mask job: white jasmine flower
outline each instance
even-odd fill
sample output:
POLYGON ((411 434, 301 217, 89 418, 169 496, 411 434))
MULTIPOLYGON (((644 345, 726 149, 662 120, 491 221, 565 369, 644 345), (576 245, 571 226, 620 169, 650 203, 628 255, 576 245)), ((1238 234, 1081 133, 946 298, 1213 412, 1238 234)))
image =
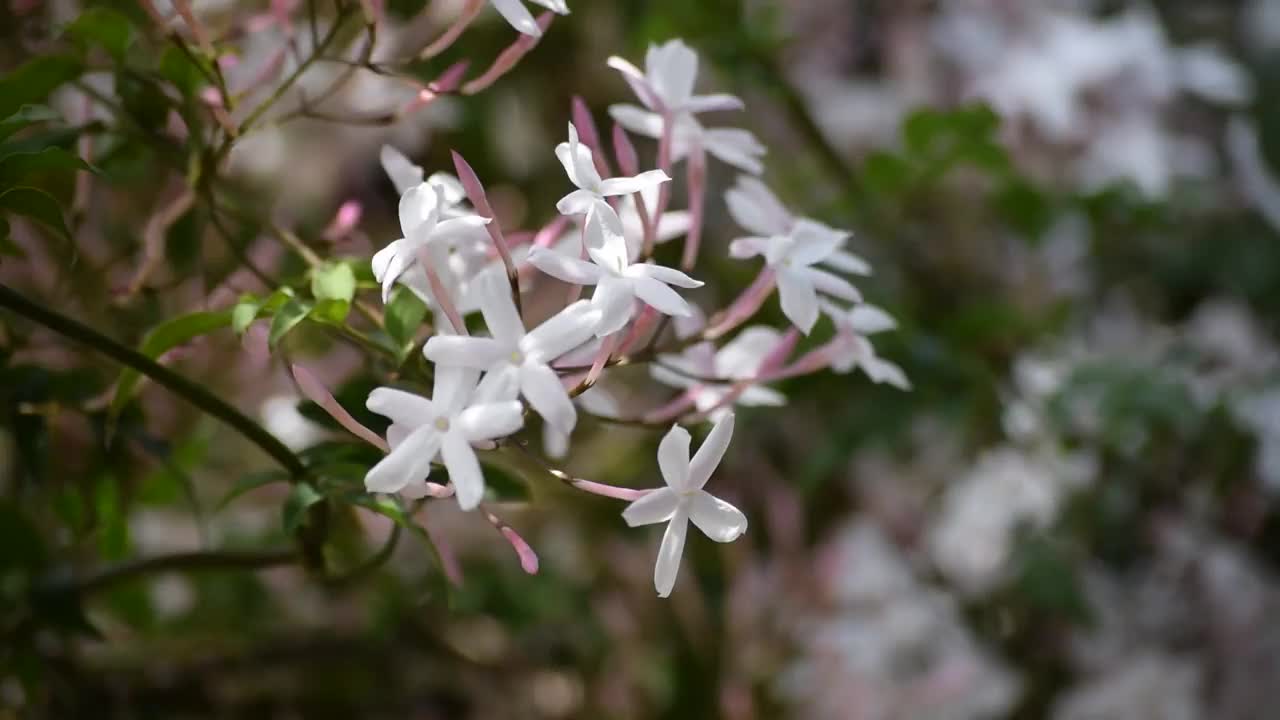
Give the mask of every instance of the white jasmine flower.
POLYGON ((733 434, 734 416, 729 414, 716 423, 697 453, 690 459, 690 433, 676 424, 663 439, 658 450, 659 467, 668 487, 654 489, 629 505, 623 512, 624 520, 632 527, 668 521, 655 566, 654 583, 660 597, 670 596, 678 573, 689 521, 693 522, 703 533, 716 542, 732 542, 747 530, 747 519, 739 509, 702 489, 722 458, 733 434))
POLYGON ((413 490, 425 483, 434 460, 439 455, 447 469, 461 508, 467 511, 477 506, 484 494, 484 479, 472 443, 489 441, 509 435, 519 430, 523 423, 521 403, 514 401, 494 401, 475 394, 478 373, 473 370, 442 365, 436 367, 432 399, 388 387, 380 387, 370 393, 366 405, 371 411, 391 419, 392 423, 386 433, 391 452, 369 471, 364 481, 368 492, 391 493, 413 490))
POLYGON ((471 212, 462 205, 466 199, 465 191, 458 179, 451 174, 439 171, 424 179, 425 172, 422 167, 414 164, 401 152, 393 146, 383 145, 380 150, 380 163, 398 192, 403 195, 424 182, 441 192, 444 201, 441 207, 442 217, 457 217, 471 212))
MULTIPOLYGON (((651 365, 651 376, 665 385, 686 389, 693 396, 696 409, 700 412, 712 412, 711 419, 715 422, 731 411, 728 407, 719 406, 734 389, 731 383, 711 383, 697 378, 702 377, 722 378, 726 380, 751 380, 758 376, 761 365, 781 339, 781 333, 772 327, 754 326, 745 329, 718 351, 711 342, 698 343, 678 355, 664 355, 660 357, 662 363, 651 365)), ((754 383, 741 392, 735 400, 736 404, 747 406, 780 406, 786 404, 786 398, 781 392, 754 383)))
MULTIPOLYGON (((523 34, 535 37, 540 37, 542 33, 534 17, 524 6, 521 0, 489 0, 493 6, 515 30, 523 34)), ((569 10, 564 0, 529 0, 560 15, 569 15, 569 10)))
POLYGON ((481 309, 492 338, 440 335, 430 338, 424 348, 424 355, 439 366, 454 366, 483 370, 486 374, 479 391, 481 395, 490 398, 511 398, 522 395, 534 410, 552 426, 563 433, 571 433, 577 418, 575 408, 564 386, 549 363, 593 336, 601 315, 588 301, 578 301, 568 306, 530 332, 526 331, 514 303, 505 278, 490 274, 479 285, 481 309))
POLYGON ((763 168, 759 160, 765 153, 765 147, 748 131, 731 128, 705 128, 693 117, 697 113, 726 110, 741 110, 744 106, 740 98, 727 94, 697 95, 693 93, 698 67, 698 56, 682 40, 676 39, 660 45, 651 45, 647 53, 644 73, 621 57, 611 57, 607 63, 622 74, 646 109, 627 104, 614 105, 609 108, 610 115, 621 125, 631 131, 658 139, 663 135, 664 114, 668 115, 674 124, 672 130, 672 158, 674 162, 686 156, 695 148, 700 148, 725 162, 745 171, 758 174, 763 168))
POLYGON ((569 122, 568 127, 569 139, 567 143, 561 143, 556 147, 555 152, 571 181, 578 189, 563 197, 557 204, 558 211, 564 215, 602 215, 608 228, 620 236, 623 232, 622 223, 617 213, 604 198, 614 196, 626 196, 669 181, 669 177, 661 169, 643 172, 636 176, 602 179, 596 169, 590 148, 581 144, 575 126, 569 122))
POLYGON ((905 373, 897 364, 879 357, 870 340, 865 336, 897 328, 897 322, 884 310, 871 304, 861 303, 845 309, 829 302, 823 302, 822 307, 836 325, 841 336, 834 345, 830 366, 837 373, 847 373, 860 367, 873 382, 889 384, 902 390, 911 390, 911 384, 905 373))
POLYGON ((690 306, 670 285, 686 288, 702 287, 702 283, 677 270, 649 263, 633 264, 629 262, 627 245, 622 236, 608 230, 598 215, 593 213, 588 216, 586 227, 587 251, 593 262, 589 263, 583 260, 540 248, 532 248, 527 260, 542 271, 563 281, 583 285, 597 285, 590 303, 603 314, 595 334, 601 338, 618 331, 633 317, 636 297, 666 315, 686 316, 691 313, 690 306))
POLYGON ((450 252, 483 253, 483 245, 489 241, 485 226, 491 220, 473 214, 445 217, 450 208, 445 188, 425 181, 412 188, 402 196, 399 206, 399 218, 404 237, 393 242, 373 256, 372 267, 375 278, 381 283, 384 303, 388 298, 394 283, 418 263, 417 249, 425 247, 440 261, 433 264, 447 287, 451 277, 449 258, 450 252))

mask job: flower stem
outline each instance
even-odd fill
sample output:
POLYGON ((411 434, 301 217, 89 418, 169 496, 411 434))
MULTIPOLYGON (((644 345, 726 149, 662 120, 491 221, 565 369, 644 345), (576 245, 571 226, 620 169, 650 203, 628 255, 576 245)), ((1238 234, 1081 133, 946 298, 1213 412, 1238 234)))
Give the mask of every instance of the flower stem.
POLYGON ((201 410, 224 422, 271 456, 295 478, 300 478, 307 472, 304 464, 288 447, 254 421, 205 388, 131 348, 127 347, 81 323, 28 300, 8 287, 0 284, 0 306, 25 317, 69 339, 91 347, 114 360, 135 370, 189 402, 201 410))
POLYGON ((199 551, 156 556, 129 561, 103 570, 73 583, 74 590, 82 595, 106 589, 118 583, 152 574, 173 571, 239 569, 254 570, 295 563, 298 559, 298 552, 292 549, 245 551, 199 551))

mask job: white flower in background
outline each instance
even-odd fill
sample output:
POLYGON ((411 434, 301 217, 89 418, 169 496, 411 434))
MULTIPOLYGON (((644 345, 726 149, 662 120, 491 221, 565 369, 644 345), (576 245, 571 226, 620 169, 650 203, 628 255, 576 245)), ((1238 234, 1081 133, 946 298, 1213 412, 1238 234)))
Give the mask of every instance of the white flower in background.
MULTIPOLYGON (((597 383, 574 399, 575 404, 585 411, 597 415, 608 417, 619 417, 622 412, 621 406, 617 399, 597 383)), ((543 450, 548 457, 560 459, 568 455, 570 434, 560 431, 548 423, 543 430, 543 450)))
POLYGON ((623 513, 624 520, 631 526, 668 522, 655 565, 654 583, 660 597, 670 596, 678 573, 689 521, 693 522, 703 533, 716 542, 730 542, 741 536, 747 528, 747 518, 736 507, 711 495, 702 489, 722 459, 732 436, 735 416, 728 414, 716 423, 697 453, 690 459, 690 434, 677 425, 662 439, 658 452, 659 467, 668 487, 654 489, 629 505, 623 513))
POLYGON ((823 264, 846 273, 867 275, 871 267, 862 259, 842 249, 849 234, 806 218, 794 218, 763 183, 751 176, 740 176, 735 186, 725 193, 731 215, 740 226, 757 235, 734 240, 730 246, 730 257, 742 259, 763 255, 767 264, 775 272, 783 313, 804 333, 810 332, 819 315, 818 292, 851 302, 861 302, 861 296, 855 287, 838 275, 817 266, 823 264))
POLYGON ((389 145, 382 145, 380 152, 380 163, 398 192, 403 195, 424 182, 441 193, 443 201, 440 208, 442 217, 456 217, 471 214, 470 209, 462 205, 466 199, 465 191, 458 179, 449 173, 437 172, 424 179, 424 168, 414 164, 399 150, 389 145))
MULTIPOLYGON (((633 262, 638 259, 643 248, 644 230, 635 195, 629 195, 622 198, 618 211, 622 227, 622 233, 627 242, 629 259, 633 262)), ((690 228, 691 218, 689 211, 679 210, 665 210, 659 220, 654 235, 656 244, 663 244, 687 234, 690 228)), ((660 187, 656 185, 650 185, 640 191, 639 196, 643 201, 647 212, 652 214, 658 203, 660 187)))
POLYGON ((1099 718, 1159 718, 1163 720, 1197 720, 1209 716, 1204 711, 1204 671, 1195 659, 1146 650, 1117 662, 1115 666, 1064 692, 1054 705, 1052 720, 1095 720, 1099 718))
POLYGON ((897 323, 889 314, 879 307, 862 302, 847 309, 823 300, 822 308, 834 322, 839 333, 836 350, 831 359, 831 368, 838 373, 847 373, 860 367, 872 381, 878 384, 886 383, 903 390, 911 390, 911 385, 904 372, 897 364, 879 357, 867 335, 896 329, 897 323))
MULTIPOLYGON (((734 339, 717 350, 713 343, 705 342, 694 345, 678 355, 662 355, 659 362, 650 366, 652 377, 662 383, 673 387, 685 389, 693 396, 696 409, 704 413, 716 408, 710 418, 716 422, 730 412, 729 407, 718 407, 734 389, 733 384, 707 382, 699 378, 713 377, 728 380, 751 380, 757 377, 762 364, 772 350, 776 348, 782 336, 776 329, 764 326, 752 326, 741 331, 734 339)), ((745 406, 783 406, 787 398, 780 392, 758 384, 752 384, 742 391, 733 402, 745 406)))
POLYGON ((424 348, 424 355, 439 366, 455 366, 482 370, 486 373, 478 392, 483 397, 510 399, 520 395, 553 427, 563 433, 571 433, 577 418, 574 406, 562 382, 549 363, 593 336, 601 315, 587 300, 573 303, 528 333, 514 304, 508 283, 504 277, 490 275, 479 283, 480 308, 492 338, 439 335, 430 338, 424 348))
POLYGON ((626 243, 622 236, 609 231, 596 213, 588 216, 586 227, 587 251, 593 263, 541 248, 532 248, 527 260, 543 272, 566 282, 582 285, 597 285, 590 303, 603 314, 595 334, 602 338, 618 331, 633 317, 637 298, 666 315, 687 316, 692 312, 690 306, 670 285, 686 288, 702 287, 702 283, 677 270, 648 263, 630 264, 626 243))
POLYGON ((445 191, 442 187, 424 182, 412 188, 402 196, 399 205, 399 216, 403 237, 393 242, 373 256, 372 267, 375 278, 381 284, 384 303, 388 299, 395 282, 418 264, 417 251, 425 247, 433 257, 435 268, 448 288, 451 279, 456 282, 449 257, 456 252, 464 256, 478 252, 483 256, 483 247, 488 241, 488 234, 484 227, 490 219, 470 214, 446 218, 445 213, 449 206, 445 191))
POLYGON ((694 118, 696 113, 744 109, 740 98, 727 94, 695 95, 693 91, 698 68, 698 56, 683 41, 676 39, 660 45, 651 45, 646 55, 644 73, 621 57, 611 57, 607 63, 622 74, 645 108, 627 104, 612 105, 609 109, 610 115, 627 130, 658 139, 663 135, 664 113, 672 118, 672 160, 676 161, 690 154, 693 149, 700 148, 723 161, 747 172, 758 174, 763 168, 760 159, 767 150, 749 131, 732 128, 705 128, 694 118))
MULTIPOLYGON (((489 0, 492 5, 514 29, 523 34, 535 37, 540 37, 542 33, 535 19, 523 4, 522 0, 489 0)), ((560 15, 569 15, 569 10, 564 0, 529 0, 560 15)))
POLYGON ((301 414, 298 408, 301 398, 291 394, 271 396, 261 403, 259 414, 264 428, 291 449, 297 451, 314 445, 325 437, 324 429, 301 414))
POLYGON ((591 150, 580 142, 575 126, 568 123, 569 142, 557 144, 555 152, 571 181, 578 189, 563 197, 557 204, 558 211, 564 215, 602 215, 608 228, 616 234, 623 234, 623 226, 617 213, 605 198, 615 196, 626 196, 669 181, 669 177, 661 170, 645 171, 634 177, 621 177, 602 179, 595 167, 591 150))
POLYGON ((467 511, 477 506, 484 494, 484 481, 479 462, 471 445, 511 435, 523 426, 522 407, 518 401, 495 401, 475 394, 478 371, 441 365, 436 367, 432 399, 388 387, 380 387, 371 392, 366 403, 368 409, 392 420, 386 436, 391 452, 369 471, 364 481, 368 492, 384 493, 411 492, 426 482, 433 461, 440 455, 455 489, 460 507, 467 511))

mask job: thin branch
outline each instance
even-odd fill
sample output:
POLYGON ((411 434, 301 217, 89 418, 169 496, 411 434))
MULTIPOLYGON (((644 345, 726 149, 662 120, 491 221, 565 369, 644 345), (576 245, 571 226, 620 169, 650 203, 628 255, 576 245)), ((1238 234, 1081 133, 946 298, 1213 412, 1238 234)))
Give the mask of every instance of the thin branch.
POLYGON ((4 285, 0 285, 0 306, 25 317, 65 337, 88 346, 124 365, 130 367, 189 402, 197 408, 222 421, 267 453, 297 479, 308 472, 301 460, 277 438, 253 420, 202 386, 134 350, 119 343, 88 326, 31 301, 4 285))
POLYGON ((295 563, 299 558, 298 552, 292 549, 245 551, 202 551, 170 554, 128 561, 116 566, 105 569, 73 583, 74 590, 81 594, 88 594, 103 590, 121 582, 163 572, 243 569, 248 570, 262 569, 295 563))

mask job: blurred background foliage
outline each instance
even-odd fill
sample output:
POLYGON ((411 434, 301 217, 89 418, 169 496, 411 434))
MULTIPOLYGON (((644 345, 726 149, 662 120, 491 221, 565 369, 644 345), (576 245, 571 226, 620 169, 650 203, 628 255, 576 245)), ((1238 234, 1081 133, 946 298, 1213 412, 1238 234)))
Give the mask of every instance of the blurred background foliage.
MULTIPOLYGON (((1270 0, 1021 0, 578 0, 511 74, 477 97, 446 97, 389 127, 306 120, 244 137, 223 158, 201 90, 206 69, 160 35, 135 3, 13 2, 0 18, 0 281, 25 297, 163 363, 254 418, 300 456, 317 482, 294 486, 266 453, 150 381, 123 392, 119 365, 16 314, 0 313, 0 710, 10 717, 819 718, 1269 718, 1280 701, 1280 635, 1273 621, 1280 559, 1280 353, 1280 9, 1270 0), (626 530, 612 501, 577 495, 523 467, 485 469, 500 508, 540 554, 541 572, 525 576, 498 532, 444 502, 420 509, 363 495, 362 478, 378 453, 347 438, 291 385, 286 363, 306 360, 362 422, 381 430, 361 401, 380 378, 415 364, 413 331, 424 309, 400 292, 373 349, 350 342, 360 297, 374 297, 367 257, 397 235, 394 191, 376 160, 381 143, 397 145, 429 171, 451 168, 455 149, 484 177, 504 227, 537 229, 566 187, 552 153, 578 95, 606 128, 608 104, 628 101, 626 85, 604 63, 614 53, 639 62, 647 44, 681 36, 701 54, 705 87, 741 95, 749 110, 732 119, 769 145, 765 180, 796 211, 854 231, 853 247, 878 269, 862 290, 901 322, 876 348, 908 371, 911 393, 828 372, 782 383, 788 407, 744 411, 717 486, 752 518, 749 534, 732 547, 690 542, 680 583, 669 602, 651 597, 652 533, 626 530), (217 547, 220 561, 148 568, 145 558, 217 547), (325 232, 340 204, 363 208, 358 228, 337 238, 325 232), (308 536, 324 526, 319 574, 308 536)), ((624 485, 654 485, 654 432, 586 422, 570 463, 575 474, 624 485)), ((712 168, 702 307, 722 307, 752 275, 722 251, 737 232, 717 197, 734 177, 712 168)), ((404 69, 425 83, 462 58, 484 67, 514 36, 489 10, 446 55, 404 69)), ((387 56, 442 27, 459 3, 389 0, 387 56)), ((336 101, 351 116, 371 116, 400 102, 403 86, 363 72, 336 101)), ((644 371, 619 368, 610 387, 622 398, 658 404, 644 371)), ((282 40, 231 32, 224 46, 246 66, 282 40)), ((204 1, 195 7, 217 29, 264 8, 204 1)), ((312 5, 324 23, 357 6, 316 2, 293 12, 302 29, 312 5)), ((359 47, 358 21, 336 43, 359 47)), ((762 320, 784 322, 772 301, 762 320)))

